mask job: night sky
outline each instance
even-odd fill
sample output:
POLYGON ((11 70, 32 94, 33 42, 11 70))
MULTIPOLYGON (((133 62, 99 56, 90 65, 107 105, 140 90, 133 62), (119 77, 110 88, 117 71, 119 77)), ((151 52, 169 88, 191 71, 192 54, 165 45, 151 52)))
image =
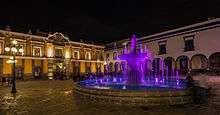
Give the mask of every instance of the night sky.
POLYGON ((46 32, 54 32, 58 31, 67 35, 74 41, 78 41, 82 38, 85 42, 89 42, 93 41, 99 43, 105 43, 115 41, 129 37, 134 33, 139 37, 156 33, 204 21, 211 16, 216 17, 220 17, 220 0, 77 0, 21 0, 1 0, 0 5, 0 29, 4 29, 8 25, 11 27, 12 31, 27 33, 30 28, 34 34, 37 29, 46 32))

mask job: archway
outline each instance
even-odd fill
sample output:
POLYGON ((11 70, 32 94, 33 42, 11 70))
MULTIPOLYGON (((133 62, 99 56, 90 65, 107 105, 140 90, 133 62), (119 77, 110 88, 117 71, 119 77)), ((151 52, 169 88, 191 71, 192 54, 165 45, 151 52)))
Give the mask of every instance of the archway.
POLYGON ((205 72, 208 66, 208 60, 205 55, 201 54, 197 54, 193 56, 192 57, 190 61, 190 65, 192 70, 191 71, 196 74, 198 73, 202 73, 205 72))
POLYGON ((151 76, 152 72, 152 61, 150 60, 146 60, 145 65, 145 69, 144 67, 145 72, 145 76, 148 76, 146 77, 151 76))
POLYGON ((91 63, 90 62, 86 62, 86 65, 85 72, 89 74, 90 72, 91 74, 91 63))
POLYGON ((160 58, 155 58, 152 63, 152 71, 153 75, 159 75, 160 73, 160 58))
POLYGON ((72 62, 73 70, 73 74, 76 76, 80 74, 80 66, 79 62, 72 62))
POLYGON ((113 59, 116 60, 117 60, 117 52, 114 52, 113 55, 113 59))
POLYGON ((114 68, 113 65, 115 65, 111 62, 110 61, 108 70, 111 74, 114 70, 114 68))
POLYGON ((113 71, 116 73, 118 73, 119 69, 119 62, 115 62, 114 67, 115 70, 113 71))
POLYGON ((179 56, 176 60, 176 69, 180 71, 180 73, 185 75, 188 71, 189 63, 188 65, 189 61, 189 58, 187 56, 183 55, 181 56, 179 56))
POLYGON ((213 54, 209 57, 209 64, 210 70, 216 74, 220 74, 220 52, 217 52, 213 54))
POLYGON ((120 65, 121 74, 122 72, 123 74, 126 70, 126 62, 122 61, 120 65))
POLYGON ((175 69, 175 59, 172 57, 167 57, 164 59, 164 63, 165 67, 163 67, 168 69, 168 75, 171 75, 172 73, 172 69, 175 69))

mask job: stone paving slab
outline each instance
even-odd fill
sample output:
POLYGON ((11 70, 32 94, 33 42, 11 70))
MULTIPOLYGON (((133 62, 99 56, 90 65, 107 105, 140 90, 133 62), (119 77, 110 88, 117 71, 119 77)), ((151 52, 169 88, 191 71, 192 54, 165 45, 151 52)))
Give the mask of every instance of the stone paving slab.
POLYGON ((74 90, 72 90, 74 86, 72 81, 68 80, 64 81, 49 80, 47 81, 26 81, 17 83, 17 88, 18 92, 15 96, 10 93, 11 87, 0 87, 0 115, 220 115, 220 94, 216 92, 220 92, 220 85, 216 85, 215 88, 214 95, 209 99, 208 103, 203 104, 199 105, 192 105, 178 106, 166 108, 161 107, 155 108, 135 107, 131 107, 108 105, 98 105, 94 103, 92 104, 84 103, 76 98, 74 95, 74 90))

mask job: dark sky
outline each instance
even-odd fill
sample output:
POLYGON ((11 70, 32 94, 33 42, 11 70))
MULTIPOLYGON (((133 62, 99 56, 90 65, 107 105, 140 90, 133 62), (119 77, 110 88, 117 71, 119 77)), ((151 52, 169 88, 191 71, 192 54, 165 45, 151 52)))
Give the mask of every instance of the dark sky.
POLYGON ((25 33, 31 28, 33 33, 38 29, 47 32, 49 31, 54 32, 58 31, 68 35, 72 40, 77 41, 80 39, 84 39, 84 41, 105 42, 110 42, 130 37, 133 32, 139 37, 171 29, 188 25, 207 20, 209 16, 220 17, 220 0, 77 0, 13 0, 1 0, 0 5, 0 29, 4 29, 6 25, 9 25, 13 31, 23 32, 25 33))

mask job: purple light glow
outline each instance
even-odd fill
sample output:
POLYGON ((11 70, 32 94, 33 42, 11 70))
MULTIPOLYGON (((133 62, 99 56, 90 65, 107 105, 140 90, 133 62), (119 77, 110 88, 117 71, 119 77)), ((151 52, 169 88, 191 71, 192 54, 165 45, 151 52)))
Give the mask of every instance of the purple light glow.
POLYGON ((155 82, 157 85, 158 81, 158 78, 155 78, 155 82))
POLYGON ((161 76, 163 80, 164 78, 164 63, 162 59, 161 60, 161 76))
POLYGON ((175 71, 173 67, 172 69, 172 76, 174 79, 175 75, 175 71))
POLYGON ((166 76, 168 80, 168 75, 169 69, 168 71, 168 66, 166 66, 166 76))
POLYGON ((127 49, 126 44, 124 51, 129 51, 127 50, 131 51, 128 53, 126 52, 126 53, 119 56, 119 59, 124 61, 121 66, 121 67, 123 71, 123 77, 125 78, 120 78, 117 80, 114 76, 113 78, 113 82, 122 82, 129 85, 148 85, 146 86, 153 85, 169 85, 168 83, 170 79, 169 76, 169 71, 172 71, 171 72, 171 77, 175 79, 175 75, 176 77, 176 85, 180 86, 179 85, 179 78, 178 71, 175 71, 174 68, 170 68, 170 70, 168 66, 165 66, 163 59, 160 58, 159 61, 157 57, 154 63, 154 71, 152 75, 152 69, 150 65, 152 64, 152 59, 150 51, 146 48, 146 43, 144 46, 144 52, 142 49, 142 45, 139 47, 141 48, 139 53, 136 52, 136 39, 135 35, 133 35, 131 41, 131 49, 127 49))
POLYGON ((117 80, 114 76, 113 81, 113 82, 117 82, 117 80))
POLYGON ((143 53, 137 54, 136 49, 136 39, 135 35, 133 35, 131 41, 131 47, 130 51, 132 51, 128 54, 121 55, 119 58, 122 60, 126 60, 128 67, 126 73, 126 83, 131 84, 145 84, 144 75, 145 77, 145 70, 143 66, 145 65, 146 61, 147 60, 152 59, 145 53, 143 53))
POLYGON ((179 72, 180 71, 176 70, 176 84, 179 85, 179 72))

